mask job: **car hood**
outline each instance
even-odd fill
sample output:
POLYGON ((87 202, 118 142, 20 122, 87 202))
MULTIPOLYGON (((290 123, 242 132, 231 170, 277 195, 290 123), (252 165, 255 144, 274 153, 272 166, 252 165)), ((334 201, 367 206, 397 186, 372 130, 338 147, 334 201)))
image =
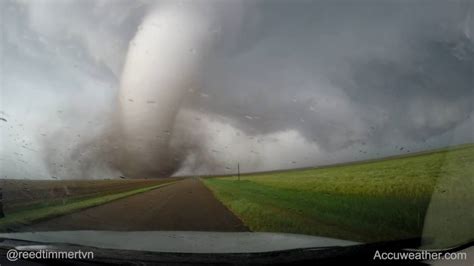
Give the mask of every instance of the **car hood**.
POLYGON ((356 242, 316 236, 283 233, 239 232, 203 232, 181 231, 88 231, 56 231, 52 232, 36 232, 6 233, 0 234, 0 238, 29 241, 37 243, 47 243, 57 245, 65 244, 85 246, 106 249, 113 249, 143 251, 158 252, 201 253, 242 253, 265 252, 305 248, 321 248, 339 246, 348 246, 360 244, 356 242))

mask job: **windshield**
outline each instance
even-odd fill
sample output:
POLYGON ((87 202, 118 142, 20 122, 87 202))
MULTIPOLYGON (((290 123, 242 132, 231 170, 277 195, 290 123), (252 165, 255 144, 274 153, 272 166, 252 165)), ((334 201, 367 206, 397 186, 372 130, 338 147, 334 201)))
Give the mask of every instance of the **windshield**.
MULTIPOLYGON (((280 237, 302 237, 275 249, 317 246, 338 246, 421 238, 423 247, 444 248, 457 246, 474 240, 474 177, 473 91, 474 85, 474 6, 472 1, 301 1, 279 0, 244 1, 238 0, 218 1, 52 0, 38 1, 2 0, 0 4, 1 39, 0 44, 0 232, 6 233, 67 231, 73 236, 76 231, 136 232, 127 249, 146 238, 150 244, 174 232, 184 239, 224 238, 236 248, 240 245, 243 251, 266 250, 280 237), (255 248, 234 240, 247 235, 256 239, 255 248)), ((80 243, 92 245, 110 238, 84 234, 80 243)), ((173 240, 172 252, 190 251, 186 243, 173 240)), ((41 234, 43 242, 50 242, 48 235, 41 234)))

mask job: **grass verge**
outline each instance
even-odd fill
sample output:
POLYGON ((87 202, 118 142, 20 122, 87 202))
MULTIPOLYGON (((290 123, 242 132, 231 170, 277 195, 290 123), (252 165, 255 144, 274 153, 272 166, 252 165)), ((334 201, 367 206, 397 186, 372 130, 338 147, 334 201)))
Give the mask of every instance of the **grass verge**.
POLYGON ((149 191, 175 183, 180 181, 175 181, 147 187, 136 189, 129 191, 95 197, 91 198, 68 202, 63 205, 55 205, 13 213, 5 217, 0 219, 0 232, 8 230, 15 227, 27 225, 36 222, 67 214, 88 208, 104 204, 113 201, 149 191))

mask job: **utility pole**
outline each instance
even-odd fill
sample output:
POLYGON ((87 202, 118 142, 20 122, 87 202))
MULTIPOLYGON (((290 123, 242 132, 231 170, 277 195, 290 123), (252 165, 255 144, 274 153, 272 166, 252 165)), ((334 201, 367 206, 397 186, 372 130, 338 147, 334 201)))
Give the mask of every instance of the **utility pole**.
POLYGON ((3 218, 4 217, 3 206, 3 197, 2 192, 2 188, 0 185, 0 218, 3 218))
POLYGON ((240 163, 238 163, 238 168, 237 166, 238 170, 238 181, 240 181, 240 163))

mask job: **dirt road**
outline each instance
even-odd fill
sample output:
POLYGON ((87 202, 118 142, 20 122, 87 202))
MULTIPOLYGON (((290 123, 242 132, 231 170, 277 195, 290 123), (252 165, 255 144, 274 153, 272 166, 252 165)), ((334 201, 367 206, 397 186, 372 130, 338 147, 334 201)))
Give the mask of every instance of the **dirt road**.
POLYGON ((35 224, 23 229, 29 231, 83 230, 128 230, 133 231, 166 230, 201 231, 249 231, 240 220, 214 197, 211 191, 197 179, 187 179, 170 185, 147 192, 88 209, 35 224))

